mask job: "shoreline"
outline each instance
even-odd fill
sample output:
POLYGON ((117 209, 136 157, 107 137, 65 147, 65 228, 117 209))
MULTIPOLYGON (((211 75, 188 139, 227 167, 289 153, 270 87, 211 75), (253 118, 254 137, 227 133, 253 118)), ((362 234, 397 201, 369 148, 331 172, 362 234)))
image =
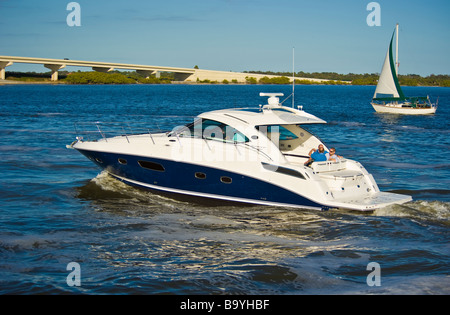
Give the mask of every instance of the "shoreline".
MULTIPOLYGON (((3 85, 159 85, 163 84, 186 85, 293 85, 291 84, 281 84, 259 83, 244 83, 242 82, 238 83, 208 82, 181 81, 172 81, 169 83, 122 83, 89 83, 85 84, 73 83, 69 83, 62 81, 34 81, 4 80, 0 80, 0 86, 3 85)), ((347 85, 351 86, 352 84, 348 83, 344 84, 331 84, 321 83, 317 82, 317 83, 306 84, 298 83, 295 85, 347 85)))
MULTIPOLYGON (((0 86, 5 85, 120 85, 162 85, 149 83, 145 84, 141 83, 123 84, 104 84, 100 83, 94 84, 79 84, 67 83, 63 81, 28 81, 8 80, 4 80, 0 79, 0 86)), ((173 81, 168 84, 181 85, 236 85, 292 85, 290 84, 270 84, 258 83, 254 84, 242 83, 231 83, 225 84, 220 82, 214 83, 189 82, 181 81, 173 81)), ((300 86, 309 85, 313 86, 314 85, 327 86, 325 85, 334 86, 371 86, 375 87, 377 85, 363 85, 343 84, 325 84, 321 83, 311 84, 303 84, 299 83, 294 85, 300 86)), ((441 87, 445 88, 445 86, 439 86, 433 85, 434 86, 423 85, 413 86, 405 85, 401 85, 407 87, 441 87)))
POLYGON ((39 85, 45 84, 50 85, 67 84, 65 82, 59 81, 28 81, 10 80, 4 80, 0 79, 0 85, 22 85, 26 84, 39 85))

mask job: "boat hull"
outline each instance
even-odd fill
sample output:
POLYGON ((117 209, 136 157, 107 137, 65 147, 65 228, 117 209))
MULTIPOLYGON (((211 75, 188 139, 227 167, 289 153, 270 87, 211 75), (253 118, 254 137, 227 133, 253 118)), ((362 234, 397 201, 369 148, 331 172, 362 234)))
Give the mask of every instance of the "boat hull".
POLYGON ((392 105, 383 105, 372 103, 372 105, 376 112, 383 113, 399 114, 410 115, 427 115, 434 114, 436 111, 436 107, 417 108, 409 107, 404 107, 392 105))
POLYGON ((264 174, 256 174, 252 176, 234 171, 198 164, 146 156, 138 156, 88 150, 76 149, 114 177, 130 185, 162 192, 250 204, 292 207, 310 209, 317 209, 342 208, 363 211, 370 211, 394 204, 404 203, 412 199, 408 196, 378 192, 360 198, 344 198, 319 202, 308 197, 306 190, 304 194, 292 190, 291 184, 264 179, 264 174))
POLYGON ((87 157, 114 177, 128 184, 159 191, 209 198, 256 204, 293 206, 309 208, 321 209, 322 205, 296 193, 268 182, 246 175, 222 169, 202 165, 152 157, 148 157, 82 150, 77 150, 87 157), (143 161, 150 163, 151 170, 141 166, 143 161), (118 161, 126 161, 126 164, 122 164, 118 161))

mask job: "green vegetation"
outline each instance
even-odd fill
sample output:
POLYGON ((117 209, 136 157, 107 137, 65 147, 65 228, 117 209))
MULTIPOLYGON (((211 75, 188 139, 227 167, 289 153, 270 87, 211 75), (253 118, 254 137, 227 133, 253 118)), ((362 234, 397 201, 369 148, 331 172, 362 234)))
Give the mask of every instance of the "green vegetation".
POLYGON ((249 84, 257 84, 257 79, 253 77, 248 77, 248 76, 244 79, 246 79, 246 83, 249 84))
POLYGON ((72 84, 133 84, 137 82, 130 78, 125 75, 117 73, 88 72, 78 72, 69 74, 65 80, 65 82, 72 84))
MULTIPOLYGON (((316 72, 310 73, 301 71, 296 73, 295 72, 295 77, 322 79, 331 80, 335 82, 334 84, 341 84, 346 82, 351 82, 352 85, 376 85, 378 81, 379 75, 374 73, 370 74, 355 74, 351 73, 347 74, 340 74, 332 72, 324 72, 320 73, 316 72)), ((399 79, 400 85, 411 86, 435 86, 450 87, 450 75, 432 75, 424 77, 414 74, 409 74, 407 75, 399 75, 399 79)), ((243 71, 249 73, 273 75, 292 77, 292 73, 283 72, 261 71, 243 71)), ((318 84, 317 82, 306 80, 296 80, 296 83, 303 84, 318 84)), ((329 83, 323 82, 322 84, 331 84, 329 83)))
MULTIPOLYGON (((147 78, 135 71, 124 72, 114 71, 106 73, 98 72, 77 72, 59 71, 58 74, 61 83, 78 84, 169 84, 175 80, 173 73, 162 72, 158 78, 153 75, 147 78)), ((296 79, 296 84, 305 85, 315 84, 330 85, 341 85, 345 84, 360 85, 377 85, 379 74, 339 74, 331 72, 319 72, 308 73, 301 71, 294 75, 303 79, 296 79), (330 81, 319 82, 302 78, 321 79, 330 81)), ((432 75, 425 77, 413 74, 399 76, 400 85, 407 86, 433 86, 450 87, 450 75, 432 75)), ((259 71, 245 71, 249 74, 246 78, 246 84, 290 84, 291 74, 283 72, 259 71), (251 76, 252 73, 271 75, 276 75, 280 77, 270 78, 266 76, 259 79, 251 76)), ((51 72, 40 73, 32 72, 10 72, 6 71, 6 79, 27 82, 50 82, 51 72)), ((201 81, 197 79, 197 83, 214 84, 238 84, 236 78, 230 81, 226 80, 219 82, 206 79, 201 81)))
POLYGON ((76 72, 68 75, 64 82, 72 84, 137 84, 135 83, 144 84, 153 84, 170 83, 170 80, 166 78, 157 78, 153 76, 146 78, 136 72, 113 72, 109 73, 97 72, 76 72))
POLYGON ((417 86, 433 86, 450 87, 450 76, 448 75, 436 75, 432 74, 432 75, 426 77, 422 77, 418 75, 410 74, 408 75, 400 75, 399 78, 400 85, 417 86))
POLYGON ((196 81, 197 83, 212 84, 218 84, 218 81, 214 80, 215 81, 208 80, 210 79, 200 80, 198 77, 196 81))
MULTIPOLYGON (((18 81, 25 82, 50 82, 51 80, 51 72, 40 73, 32 72, 25 72, 27 73, 20 72, 16 72, 6 71, 5 78, 8 80, 18 81)), ((60 79, 61 78, 65 78, 67 74, 66 73, 65 71, 60 71, 58 74, 60 79)))
MULTIPOLYGON (((134 71, 130 72, 123 72, 115 71, 106 73, 91 71, 93 72, 82 72, 80 71, 71 73, 67 71, 59 71, 58 73, 59 81, 71 84, 165 84, 170 83, 173 79, 173 74, 163 73, 160 78, 157 78, 153 75, 147 78, 140 74, 134 71)), ((26 82, 51 82, 51 72, 40 73, 32 72, 6 72, 6 79, 10 80, 26 82)))
POLYGON ((135 71, 125 72, 118 72, 116 73, 120 73, 135 81, 134 83, 147 84, 165 84, 170 83, 174 79, 173 74, 165 73, 161 73, 160 79, 154 76, 156 75, 152 75, 148 77, 143 76, 145 75, 140 74, 135 71))
MULTIPOLYGON (((290 78, 285 76, 277 77, 270 78, 266 76, 261 78, 258 80, 254 77, 247 76, 246 79, 246 83, 249 84, 275 84, 273 85, 280 84, 291 84, 290 78)), ((338 80, 332 80, 320 82, 306 79, 296 79, 295 82, 296 84, 305 85, 315 85, 319 84, 324 85, 340 85, 351 84, 348 82, 346 82, 338 80)))
POLYGON ((276 77, 272 78, 264 77, 259 79, 259 83, 262 84, 290 84, 290 80, 288 77, 284 76, 280 77, 276 77))

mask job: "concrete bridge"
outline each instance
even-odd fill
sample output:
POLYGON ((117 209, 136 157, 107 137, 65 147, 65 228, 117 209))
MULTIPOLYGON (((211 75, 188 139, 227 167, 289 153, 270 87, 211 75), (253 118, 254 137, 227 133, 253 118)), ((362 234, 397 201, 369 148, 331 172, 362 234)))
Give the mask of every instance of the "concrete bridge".
MULTIPOLYGON (((5 68, 15 63, 40 64, 51 70, 51 81, 58 81, 58 70, 62 69, 68 66, 83 67, 88 67, 95 71, 104 72, 109 72, 117 69, 128 70, 133 70, 147 77, 153 74, 159 77, 160 72, 171 72, 175 74, 175 81, 193 82, 206 80, 222 82, 224 80, 233 81, 241 83, 246 82, 246 77, 252 77, 258 80, 263 77, 267 77, 272 78, 281 76, 247 73, 207 70, 191 68, 182 68, 131 64, 102 62, 86 61, 63 59, 35 58, 31 57, 5 56, 0 56, 0 79, 5 80, 5 68)), ((317 82, 327 81, 329 80, 302 78, 295 77, 298 79, 304 79, 317 82)))

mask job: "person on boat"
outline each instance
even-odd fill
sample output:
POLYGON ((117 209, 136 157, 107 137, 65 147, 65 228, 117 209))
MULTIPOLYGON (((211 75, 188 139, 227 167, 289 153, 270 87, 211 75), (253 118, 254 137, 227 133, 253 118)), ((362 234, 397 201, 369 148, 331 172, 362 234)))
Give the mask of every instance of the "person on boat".
POLYGON ((340 160, 340 159, 344 157, 341 156, 336 154, 336 150, 333 146, 331 149, 330 147, 330 150, 328 154, 328 159, 326 160, 336 162, 340 160))
POLYGON ((327 161, 328 159, 328 151, 325 151, 323 144, 319 144, 318 149, 311 149, 308 155, 311 157, 303 164, 307 166, 311 165, 312 162, 316 161, 320 162, 321 161, 327 161))

